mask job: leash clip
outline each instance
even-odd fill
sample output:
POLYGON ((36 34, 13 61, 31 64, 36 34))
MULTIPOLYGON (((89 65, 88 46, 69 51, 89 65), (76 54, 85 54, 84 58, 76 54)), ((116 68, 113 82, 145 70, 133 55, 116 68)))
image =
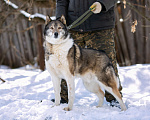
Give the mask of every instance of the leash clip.
POLYGON ((92 11, 94 11, 96 9, 96 5, 91 5, 89 9, 92 11))

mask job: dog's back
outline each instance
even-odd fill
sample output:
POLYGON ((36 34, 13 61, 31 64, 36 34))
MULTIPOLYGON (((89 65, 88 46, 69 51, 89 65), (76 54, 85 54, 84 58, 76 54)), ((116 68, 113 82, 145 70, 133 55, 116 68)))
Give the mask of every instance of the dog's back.
POLYGON ((68 54, 67 58, 68 56, 69 65, 71 69, 71 73, 74 74, 74 72, 78 74, 82 74, 81 75, 88 71, 88 70, 97 71, 101 72, 102 71, 107 67, 105 66, 112 65, 109 59, 105 53, 106 52, 90 49, 81 49, 78 45, 74 44, 74 45, 70 50, 68 53, 68 54))

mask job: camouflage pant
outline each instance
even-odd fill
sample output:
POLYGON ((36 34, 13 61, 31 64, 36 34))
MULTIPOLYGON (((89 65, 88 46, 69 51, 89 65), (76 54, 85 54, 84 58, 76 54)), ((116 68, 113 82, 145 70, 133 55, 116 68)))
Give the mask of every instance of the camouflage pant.
MULTIPOLYGON (((115 72, 118 77, 119 78, 117 66, 116 54, 115 50, 114 33, 114 29, 107 29, 109 30, 104 30, 91 32, 81 33, 73 31, 71 31, 71 36, 74 40, 76 44, 77 43, 81 48, 92 48, 98 50, 104 50, 110 59, 113 65, 115 72)), ((61 97, 65 98, 66 97, 67 102, 68 100, 68 98, 66 89, 64 89, 66 85, 65 81, 62 81, 63 85, 61 85, 62 89, 61 87, 61 97)), ((112 95, 107 92, 105 92, 105 96, 107 101, 110 102, 110 101, 115 99, 112 95)), ((122 90, 121 83, 120 86, 119 90, 121 91, 122 90)))

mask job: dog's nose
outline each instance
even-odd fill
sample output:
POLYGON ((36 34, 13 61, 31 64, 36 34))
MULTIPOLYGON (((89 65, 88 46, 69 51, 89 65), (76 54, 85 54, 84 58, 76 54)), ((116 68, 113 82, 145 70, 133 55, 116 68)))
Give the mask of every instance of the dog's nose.
POLYGON ((54 35, 55 38, 59 37, 58 36, 58 32, 55 32, 54 35))

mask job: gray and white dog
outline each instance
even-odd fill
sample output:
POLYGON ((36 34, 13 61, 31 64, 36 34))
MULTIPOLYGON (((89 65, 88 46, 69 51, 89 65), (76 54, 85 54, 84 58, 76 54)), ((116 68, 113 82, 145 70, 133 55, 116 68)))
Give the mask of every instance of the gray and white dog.
POLYGON ((104 93, 101 88, 109 92, 116 98, 120 105, 122 110, 126 110, 126 107, 122 100, 122 98, 118 89, 119 85, 119 81, 116 76, 114 70, 110 61, 108 57, 104 52, 96 50, 90 49, 82 49, 76 44, 74 42, 72 38, 71 39, 66 26, 66 21, 64 16, 63 16, 58 20, 52 20, 47 15, 46 20, 46 25, 44 31, 44 35, 45 41, 44 45, 45 49, 45 60, 46 68, 49 72, 51 76, 53 83, 54 90, 55 96, 55 104, 57 107, 60 103, 60 95, 61 87, 60 89, 61 79, 65 79, 67 83, 68 89, 68 97, 69 101, 68 105, 64 110, 68 111, 72 109, 73 107, 74 100, 75 96, 75 86, 74 81, 75 77, 80 77, 83 81, 85 88, 91 92, 95 93, 98 96, 99 100, 98 107, 102 107, 104 98, 104 93))

